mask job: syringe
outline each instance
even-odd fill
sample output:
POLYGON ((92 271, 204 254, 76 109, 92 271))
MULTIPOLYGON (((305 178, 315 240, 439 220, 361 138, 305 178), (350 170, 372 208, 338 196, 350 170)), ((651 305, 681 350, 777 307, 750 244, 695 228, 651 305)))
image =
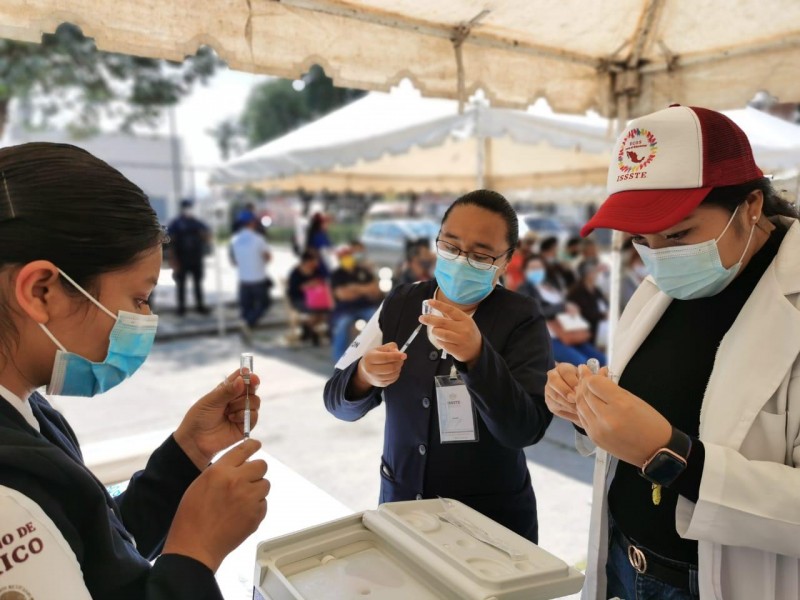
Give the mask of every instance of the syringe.
POLYGON ((244 438, 250 438, 251 422, 251 417, 249 393, 250 379, 250 375, 253 369, 253 363, 254 357, 252 353, 242 353, 240 359, 240 373, 246 386, 245 414, 244 417, 244 438))

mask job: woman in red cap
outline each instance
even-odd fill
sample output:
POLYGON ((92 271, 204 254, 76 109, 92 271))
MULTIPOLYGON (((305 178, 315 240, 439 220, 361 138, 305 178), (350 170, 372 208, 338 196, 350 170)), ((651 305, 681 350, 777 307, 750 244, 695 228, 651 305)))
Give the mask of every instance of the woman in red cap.
POLYGON ((795 208, 778 197, 755 163, 746 135, 723 114, 700 108, 675 106, 632 121, 620 138, 608 179, 609 198, 584 228, 583 235, 601 226, 629 233, 650 274, 633 296, 619 323, 610 369, 594 374, 587 368, 561 364, 549 372, 545 396, 551 412, 572 422, 578 430, 578 447, 586 453, 597 451, 585 598, 651 598, 800 599, 800 444, 800 226, 795 208))

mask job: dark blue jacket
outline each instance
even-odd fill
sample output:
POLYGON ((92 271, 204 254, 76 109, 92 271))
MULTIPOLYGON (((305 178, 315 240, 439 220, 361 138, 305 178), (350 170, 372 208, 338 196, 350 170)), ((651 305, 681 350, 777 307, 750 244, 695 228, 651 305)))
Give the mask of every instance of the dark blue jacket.
MULTIPOLYGON (((553 365, 549 334, 537 304, 532 300, 498 286, 479 306, 473 317, 483 337, 482 351, 475 366, 471 370, 456 360, 456 367, 467 386, 477 410, 478 442, 441 444, 440 440, 434 376, 448 374, 453 364, 452 357, 442 360, 438 351, 431 345, 423 329, 407 350, 408 357, 397 382, 382 390, 375 389, 363 399, 352 399, 345 393, 359 361, 336 372, 326 385, 324 395, 326 409, 342 420, 355 421, 385 400, 386 418, 382 463, 380 502, 442 497, 457 499, 533 541, 538 539, 536 503, 523 449, 541 439, 552 418, 543 398, 546 373, 553 365)), ((418 324, 422 300, 433 297, 436 281, 398 286, 385 300, 380 317, 383 343, 394 341, 401 347, 418 324)))
POLYGON ((41 395, 34 393, 28 400, 42 432, 37 432, 10 403, 0 397, 0 484, 19 491, 39 505, 55 524, 71 547, 81 567, 87 588, 94 600, 221 600, 222 596, 210 569, 194 559, 177 555, 163 555, 152 566, 149 561, 159 556, 167 533, 184 491, 200 472, 171 437, 151 456, 145 469, 133 476, 127 489, 122 495, 113 498, 85 466, 75 434, 66 421, 41 395))

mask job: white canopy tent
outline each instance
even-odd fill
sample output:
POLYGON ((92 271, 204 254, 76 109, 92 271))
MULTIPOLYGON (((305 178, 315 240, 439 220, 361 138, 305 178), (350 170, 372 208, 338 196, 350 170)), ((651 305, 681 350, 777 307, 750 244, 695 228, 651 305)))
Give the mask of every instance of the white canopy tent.
POLYGON ((217 0, 200 4, 192 0, 5 0, 0 6, 0 36, 35 42, 65 21, 76 23, 101 49, 180 61, 202 44, 210 45, 235 69, 298 78, 314 63, 322 65, 337 85, 385 91, 406 76, 426 95, 464 100, 481 88, 494 105, 524 108, 542 96, 558 112, 582 113, 592 107, 605 116, 634 116, 658 110, 671 102, 694 103, 719 109, 742 106, 761 88, 786 100, 800 99, 800 4, 793 0, 563 0, 556 2, 517 0, 280 0, 217 0))
MULTIPOLYGON (((795 0, 563 0, 559 2, 508 0, 346 0, 218 0, 201 8, 191 0, 5 0, 0 6, 0 36, 36 42, 65 21, 77 24, 105 50, 179 60, 202 44, 213 46, 232 68, 298 78, 313 64, 320 64, 337 85, 385 91, 406 76, 424 95, 464 99, 480 88, 495 106, 525 107, 543 96, 556 111, 581 113, 591 108, 622 123, 628 118, 657 110, 672 102, 722 109, 743 106, 757 91, 766 90, 783 101, 800 101, 800 4, 795 0)), ((611 323, 616 322, 616 298, 612 295, 611 323)))
POLYGON ((423 98, 414 91, 396 90, 389 94, 374 92, 322 118, 222 165, 212 173, 211 182, 218 185, 251 185, 271 189, 292 190, 296 189, 365 192, 441 192, 462 193, 480 186, 503 190, 542 187, 580 186, 604 183, 612 143, 610 125, 603 118, 579 117, 491 108, 479 102, 470 105, 463 114, 458 114, 456 101, 423 98))
MULTIPOLYGON (((296 189, 365 192, 463 192, 482 186, 504 191, 604 185, 613 141, 612 124, 601 117, 557 115, 542 109, 532 112, 488 108, 478 102, 459 115, 454 101, 421 98, 418 94, 400 89, 388 94, 376 92, 220 166, 212 174, 212 183, 220 185, 249 185, 270 189, 292 190, 296 189)), ((757 162, 768 173, 777 174, 800 166, 800 127, 752 108, 725 111, 749 136, 757 162)), ((602 193, 579 196, 593 202, 602 198, 602 193)))

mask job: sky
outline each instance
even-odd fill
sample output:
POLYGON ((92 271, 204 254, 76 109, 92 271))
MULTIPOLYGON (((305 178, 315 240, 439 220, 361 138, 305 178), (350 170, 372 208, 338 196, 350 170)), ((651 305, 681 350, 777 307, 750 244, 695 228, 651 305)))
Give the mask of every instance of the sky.
MULTIPOLYGON (((177 134, 182 137, 187 152, 195 167, 195 184, 197 192, 201 195, 207 188, 208 170, 219 164, 221 159, 215 139, 206 132, 220 122, 232 117, 238 117, 242 112, 251 89, 271 77, 224 69, 217 73, 207 85, 199 85, 179 103, 175 110, 177 134)), ((162 117, 160 127, 155 131, 165 135, 169 134, 168 118, 166 112, 162 117)))

